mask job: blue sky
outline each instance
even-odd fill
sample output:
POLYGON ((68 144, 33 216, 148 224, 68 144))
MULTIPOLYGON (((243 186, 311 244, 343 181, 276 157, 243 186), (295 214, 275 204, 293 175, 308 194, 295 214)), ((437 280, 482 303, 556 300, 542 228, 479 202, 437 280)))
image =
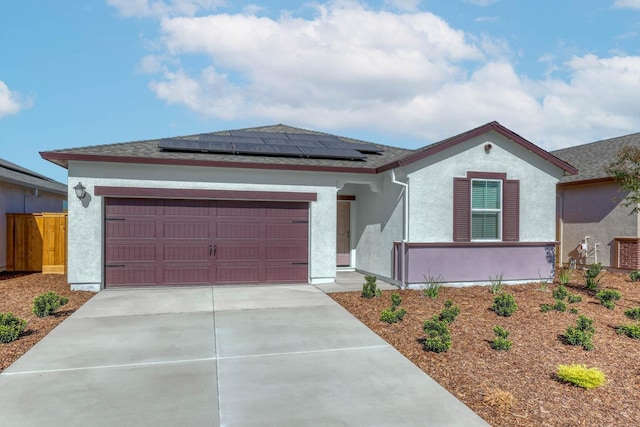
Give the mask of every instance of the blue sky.
POLYGON ((301 2, 198 0, 89 0, 59 1, 24 0, 0 2, 0 156, 65 183, 67 171, 41 159, 38 151, 138 140, 281 123, 402 147, 417 148, 494 120, 548 150, 640 132, 640 0, 414 0, 301 2))

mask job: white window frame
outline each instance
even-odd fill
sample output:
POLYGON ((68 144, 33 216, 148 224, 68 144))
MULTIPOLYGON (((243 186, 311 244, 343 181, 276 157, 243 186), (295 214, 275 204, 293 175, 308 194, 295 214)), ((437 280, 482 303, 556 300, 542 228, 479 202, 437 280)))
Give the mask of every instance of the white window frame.
POLYGON ((503 181, 500 179, 494 179, 472 178, 470 188, 470 206, 471 210, 470 219, 470 237, 471 241, 480 241, 485 242, 502 241, 503 208, 503 181), (500 208, 496 209, 481 209, 473 207, 473 182, 499 182, 499 204, 500 208), (473 239, 473 213, 497 213, 498 224, 497 225, 497 238, 481 239, 473 239))

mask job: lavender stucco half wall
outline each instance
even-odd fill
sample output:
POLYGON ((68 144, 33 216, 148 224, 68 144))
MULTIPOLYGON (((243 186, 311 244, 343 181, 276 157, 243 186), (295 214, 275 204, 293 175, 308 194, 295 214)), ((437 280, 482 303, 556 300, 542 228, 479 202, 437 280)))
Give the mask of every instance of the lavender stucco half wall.
POLYGON ((424 282, 426 276, 441 277, 444 282, 458 284, 485 282, 501 274, 504 281, 519 282, 534 280, 547 279, 553 276, 555 256, 555 243, 551 242, 523 245, 495 245, 462 246, 453 245, 449 246, 424 244, 412 244, 406 248, 407 276, 407 284, 419 284, 424 282))

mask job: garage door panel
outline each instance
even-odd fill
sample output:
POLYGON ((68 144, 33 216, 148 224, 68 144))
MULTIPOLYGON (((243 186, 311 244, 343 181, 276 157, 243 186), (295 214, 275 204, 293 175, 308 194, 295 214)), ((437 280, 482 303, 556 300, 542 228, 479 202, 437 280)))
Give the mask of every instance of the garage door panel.
POLYGON ((107 216, 114 215, 122 215, 124 214, 134 216, 142 216, 147 215, 152 216, 156 214, 156 201, 147 199, 110 199, 110 200, 105 209, 107 216))
POLYGON ((163 283, 168 284, 209 284, 209 268, 207 264, 202 266, 175 266, 163 268, 163 283))
POLYGON ((208 244, 200 245, 185 245, 165 244, 163 247, 163 261, 203 261, 208 262, 210 249, 208 244))
POLYGON ((156 284, 156 270, 155 266, 141 267, 111 267, 107 266, 105 273, 106 277, 105 279, 108 286, 148 286, 156 284))
POLYGON ((228 221, 216 223, 216 237, 219 239, 255 239, 260 237, 260 225, 255 223, 236 223, 228 221))
POLYGON ((219 245, 217 248, 216 261, 245 261, 249 260, 258 261, 260 258, 260 245, 256 244, 242 245, 244 244, 237 244, 233 245, 219 245))
POLYGON ((110 261, 116 262, 125 261, 154 261, 156 258, 156 244, 135 244, 131 245, 121 244, 112 244, 107 247, 106 254, 106 258, 110 261))
POLYGON ((265 246, 265 259, 270 260, 286 260, 302 262, 307 260, 307 250, 308 252, 307 245, 275 244, 265 246))
POLYGON ((260 268, 254 263, 243 265, 235 265, 218 266, 216 273, 216 282, 229 284, 238 283, 256 283, 260 281, 260 268))
POLYGON ((269 239, 280 239, 284 238, 291 239, 302 239, 306 240, 308 233, 308 224, 296 223, 268 223, 265 227, 265 237, 269 239))
POLYGON ((165 216, 185 217, 209 217, 211 210, 212 202, 207 200, 167 200, 163 202, 164 208, 163 212, 165 216))
POLYGON ((199 222, 195 223, 185 222, 165 222, 163 229, 165 239, 209 239, 209 222, 199 222))
POLYGON ((306 264, 300 265, 295 265, 285 264, 283 265, 267 265, 265 268, 265 281, 272 283, 277 282, 291 282, 292 280, 302 282, 307 281, 308 267, 306 264))
POLYGON ((156 237, 156 225, 155 221, 137 221, 133 222, 117 221, 113 221, 109 220, 106 225, 106 231, 107 235, 113 238, 129 238, 133 239, 154 238, 156 237))

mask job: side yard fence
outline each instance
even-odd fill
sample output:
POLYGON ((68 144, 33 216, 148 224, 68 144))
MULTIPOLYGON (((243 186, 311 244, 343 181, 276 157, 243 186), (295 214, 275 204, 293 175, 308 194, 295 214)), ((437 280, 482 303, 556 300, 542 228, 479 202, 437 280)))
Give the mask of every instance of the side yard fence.
POLYGON ((67 213, 34 213, 32 214, 7 214, 7 271, 41 271, 46 274, 66 274, 67 236, 67 213))

